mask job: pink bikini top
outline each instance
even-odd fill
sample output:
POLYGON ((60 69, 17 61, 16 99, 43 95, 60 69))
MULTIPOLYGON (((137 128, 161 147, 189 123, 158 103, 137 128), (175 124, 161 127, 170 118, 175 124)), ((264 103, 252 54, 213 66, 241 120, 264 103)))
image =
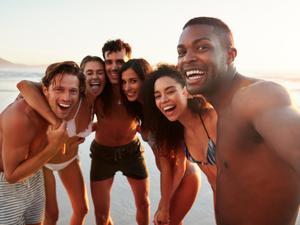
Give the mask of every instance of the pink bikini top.
POLYGON ((82 99, 80 99, 77 110, 74 116, 71 120, 67 121, 67 126, 66 124, 67 130, 67 132, 69 137, 73 137, 75 136, 84 138, 88 136, 91 132, 92 134, 93 117, 93 106, 92 109, 90 122, 87 128, 83 131, 79 133, 76 133, 76 126, 75 119, 79 111, 81 105, 82 99))

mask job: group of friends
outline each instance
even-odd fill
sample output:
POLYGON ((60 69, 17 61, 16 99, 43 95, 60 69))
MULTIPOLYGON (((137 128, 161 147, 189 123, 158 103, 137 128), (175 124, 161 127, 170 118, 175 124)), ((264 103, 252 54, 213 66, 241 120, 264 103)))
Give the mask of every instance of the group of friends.
POLYGON ((209 17, 195 17, 186 23, 179 38, 177 49, 178 59, 177 65, 160 64, 154 70, 144 58, 131 58, 131 46, 120 39, 107 41, 102 48, 103 61, 99 56, 86 56, 78 66, 75 62, 67 61, 51 64, 47 69, 40 83, 21 81, 17 86, 21 95, 1 113, 0 122, 0 224, 48 225, 57 223, 59 213, 54 172, 57 172, 68 194, 73 209, 70 224, 84 224, 89 207, 86 187, 80 167, 78 147, 90 133, 96 132, 90 147, 91 166, 90 171, 90 189, 93 202, 95 218, 98 225, 113 225, 113 220, 110 215, 110 195, 115 173, 119 170, 126 176, 134 197, 136 209, 136 224, 148 225, 152 219, 155 224, 180 225, 196 199, 200 184, 200 169, 206 175, 212 188, 216 225, 295 225, 300 203, 300 115, 287 90, 274 82, 246 77, 237 72, 234 63, 237 53, 229 27, 220 19, 209 17), (149 178, 143 148, 137 133, 148 143, 153 151, 160 174, 161 197, 154 218, 150 219, 149 178))

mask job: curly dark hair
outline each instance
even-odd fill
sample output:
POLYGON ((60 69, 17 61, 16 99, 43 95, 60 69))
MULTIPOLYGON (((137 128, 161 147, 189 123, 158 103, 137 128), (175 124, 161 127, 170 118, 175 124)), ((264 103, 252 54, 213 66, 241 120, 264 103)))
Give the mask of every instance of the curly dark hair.
MULTIPOLYGON (((182 86, 182 89, 185 85, 185 79, 175 66, 166 64, 158 65, 158 68, 151 73, 145 81, 142 88, 141 98, 143 103, 143 110, 144 114, 145 126, 152 134, 154 138, 155 142, 158 147, 166 147, 170 149, 178 149, 181 145, 184 138, 184 128, 179 121, 169 121, 161 112, 157 107, 155 102, 154 91, 154 87, 155 83, 159 78, 164 77, 169 77, 173 79, 182 86)), ((188 106, 190 110, 194 113, 200 114, 207 110, 207 105, 205 100, 188 99, 188 106)))

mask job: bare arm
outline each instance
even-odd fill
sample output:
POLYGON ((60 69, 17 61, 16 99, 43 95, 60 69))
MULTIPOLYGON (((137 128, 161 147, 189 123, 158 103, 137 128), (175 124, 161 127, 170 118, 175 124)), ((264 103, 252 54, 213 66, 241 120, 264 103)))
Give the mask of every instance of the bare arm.
POLYGON ((158 222, 167 222, 169 219, 169 214, 170 202, 172 191, 173 178, 172 169, 170 162, 168 157, 162 156, 158 156, 159 163, 160 167, 160 180, 161 196, 158 208, 155 214, 154 219, 154 224, 161 224, 158 222))
POLYGON ((176 164, 176 165, 173 172, 173 179, 172 186, 171 197, 172 197, 175 191, 176 191, 180 184, 185 173, 186 169, 186 158, 184 154, 183 149, 179 148, 176 153, 176 159, 177 157, 176 164))
POLYGON ((57 129, 49 128, 47 133, 48 143, 42 149, 38 146, 33 147, 33 142, 38 135, 36 128, 32 124, 28 115, 24 115, 24 113, 14 112, 10 112, 3 119, 3 132, 2 155, 4 174, 8 182, 12 183, 17 182, 29 176, 38 170, 60 150, 67 137, 65 130, 65 122, 60 125, 57 129))
POLYGON ((276 84, 269 82, 262 82, 252 87, 254 88, 244 95, 249 96, 252 92, 252 98, 258 99, 248 112, 248 117, 251 122, 257 131, 263 138, 266 143, 271 149, 275 151, 278 156, 294 169, 299 177, 300 175, 300 114, 297 108, 293 104, 287 91, 282 87, 276 84))
POLYGON ((35 83, 31 81, 26 80, 22 80, 17 84, 17 88, 18 88, 21 94, 27 103, 34 109, 44 118, 51 124, 55 126, 59 126, 58 125, 61 121, 58 119, 50 108, 42 92, 42 87, 40 83, 35 83))
POLYGON ((155 224, 159 224, 159 222, 168 222, 169 220, 170 202, 173 195, 177 189, 181 182, 185 172, 186 166, 186 160, 184 155, 182 149, 178 149, 176 152, 176 165, 173 165, 170 158, 165 155, 159 155, 156 157, 159 162, 161 174, 160 175, 161 197, 158 208, 155 214, 154 220, 155 224))

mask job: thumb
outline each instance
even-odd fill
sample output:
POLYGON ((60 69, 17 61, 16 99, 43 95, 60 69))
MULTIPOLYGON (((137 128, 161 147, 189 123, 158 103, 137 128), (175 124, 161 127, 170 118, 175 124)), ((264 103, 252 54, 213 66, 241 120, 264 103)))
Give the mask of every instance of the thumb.
POLYGON ((67 124, 65 120, 63 121, 61 121, 63 122, 59 125, 58 130, 66 130, 66 124, 67 124))

